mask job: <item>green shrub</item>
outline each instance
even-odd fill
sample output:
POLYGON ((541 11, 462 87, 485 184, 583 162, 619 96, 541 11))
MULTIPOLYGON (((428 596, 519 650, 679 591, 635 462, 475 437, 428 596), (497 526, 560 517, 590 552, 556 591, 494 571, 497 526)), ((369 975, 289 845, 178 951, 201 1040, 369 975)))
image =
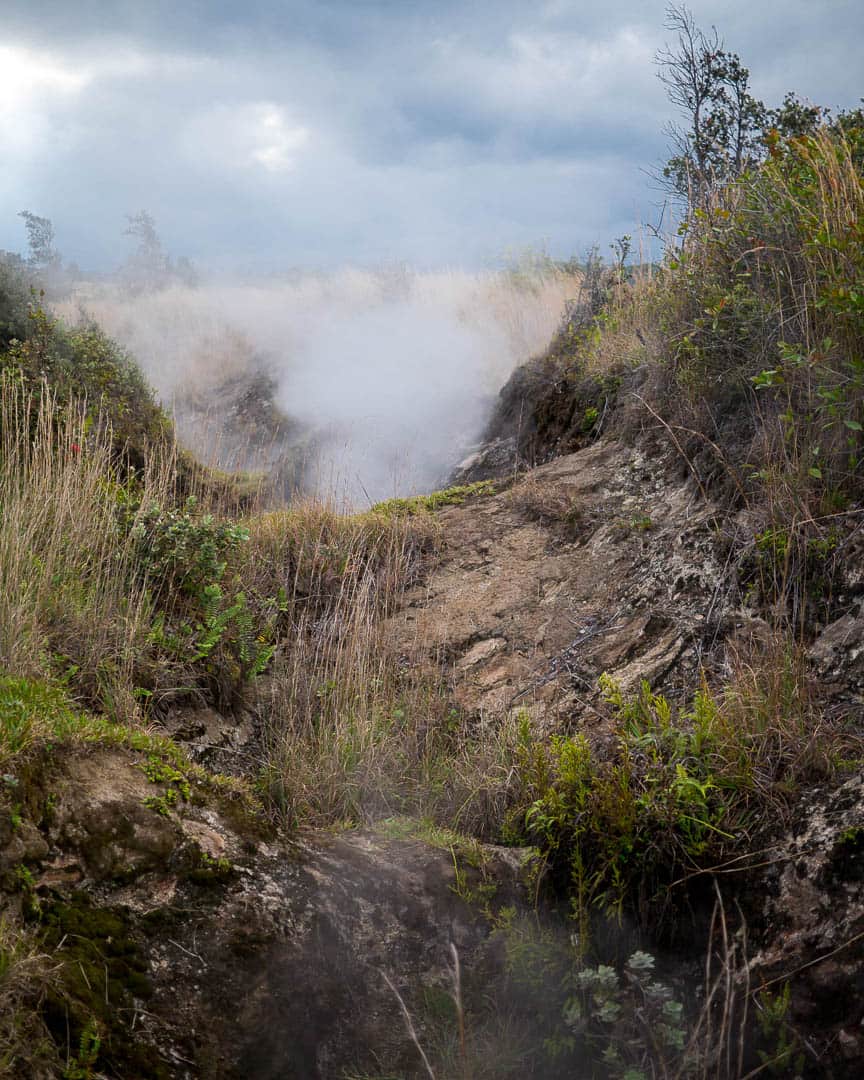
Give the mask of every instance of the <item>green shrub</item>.
POLYGON ((790 471, 801 462, 803 479, 818 489, 837 484, 858 490, 864 398, 864 177, 846 139, 825 129, 813 135, 771 142, 769 158, 761 166, 720 192, 713 204, 697 209, 683 225, 684 243, 668 263, 655 295, 656 317, 664 333, 675 377, 693 402, 748 401, 754 424, 778 417, 790 471))
POLYGON ((238 552, 249 539, 249 531, 240 525, 216 519, 212 514, 200 514, 196 497, 190 496, 181 508, 162 507, 157 504, 141 506, 120 491, 119 518, 134 544, 134 572, 156 597, 167 597, 176 591, 193 601, 203 602, 208 588, 222 581, 229 563, 236 565, 238 552))
POLYGON ((253 611, 240 587, 243 549, 250 538, 246 527, 199 512, 197 500, 189 496, 182 508, 164 508, 156 504, 141 506, 121 492, 118 513, 120 524, 132 543, 131 582, 147 590, 155 609, 148 642, 158 652, 175 661, 201 670, 219 699, 228 700, 244 683, 262 672, 274 653, 269 641, 273 627, 261 610, 253 611))
POLYGON ((603 1068, 605 1075, 623 1080, 646 1080, 653 1075, 696 1075, 696 1069, 688 1070, 683 1054, 688 1033, 683 1004, 671 987, 654 977, 655 959, 645 952, 636 951, 629 958, 620 974, 608 965, 586 966, 577 969, 572 977, 572 991, 564 1007, 564 1018, 568 1027, 586 1043, 591 1058, 603 1068))
POLYGON ((6 254, 0 254, 0 353, 5 351, 12 340, 24 337, 28 328, 28 304, 30 294, 24 269, 20 259, 6 254))
POLYGON ((678 878, 720 861, 731 851, 748 846, 760 821, 783 813, 798 782, 830 771, 835 738, 827 727, 821 729, 808 698, 798 663, 789 653, 763 658, 763 666, 747 668, 722 694, 703 686, 694 696, 689 709, 679 710, 644 682, 637 693, 627 697, 608 676, 600 679, 605 699, 613 711, 615 744, 612 752, 596 753, 584 735, 555 736, 544 746, 523 735, 518 759, 524 788, 535 794, 525 813, 525 837, 545 854, 560 886, 570 894, 580 933, 588 937, 592 906, 619 915, 626 909, 643 920, 671 899, 666 888, 678 878))
POLYGON ((41 386, 46 383, 61 408, 84 402, 90 424, 109 428, 116 452, 132 457, 137 465, 142 464, 147 445, 169 438, 172 426, 133 359, 92 323, 69 329, 47 314, 39 304, 31 304, 27 315, 26 332, 19 338, 12 339, 0 356, 0 371, 16 373, 30 393, 38 393, 41 386))

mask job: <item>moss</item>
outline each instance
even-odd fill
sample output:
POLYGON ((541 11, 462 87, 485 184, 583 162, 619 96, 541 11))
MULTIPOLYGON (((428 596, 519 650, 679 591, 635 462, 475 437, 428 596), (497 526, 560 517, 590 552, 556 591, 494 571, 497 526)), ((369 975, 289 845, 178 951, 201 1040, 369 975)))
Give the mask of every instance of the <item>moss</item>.
POLYGON ((460 505, 470 498, 495 494, 495 486, 491 481, 483 480, 467 485, 458 485, 428 494, 404 498, 396 498, 374 505, 369 513, 387 516, 414 515, 426 512, 431 513, 449 505, 460 505))
POLYGON ((26 761, 56 743, 95 743, 107 746, 124 747, 156 756, 179 767, 188 762, 184 752, 168 738, 157 736, 76 709, 70 701, 64 688, 44 680, 34 680, 9 676, 0 676, 0 764, 6 770, 23 768, 26 761))
POLYGON ((190 762, 184 750, 169 738, 148 733, 74 708, 63 688, 46 681, 0 676, 0 765, 4 777, 0 789, 0 809, 17 807, 16 813, 39 824, 51 818, 54 798, 50 788, 52 763, 57 760, 58 743, 68 747, 92 745, 123 749, 147 755, 140 767, 153 783, 164 784, 175 794, 155 807, 174 805, 179 798, 197 805, 215 804, 241 835, 259 839, 272 831, 261 802, 247 781, 212 773, 190 762))
POLYGON ((276 828, 267 811, 264 803, 248 780, 219 773, 212 773, 197 765, 192 765, 185 771, 192 787, 191 800, 192 805, 215 804, 226 823, 245 841, 251 843, 272 838, 275 834, 276 828))
POLYGON ((140 767, 151 783, 165 786, 162 794, 150 796, 144 799, 144 805, 167 818, 180 800, 189 801, 191 797, 191 787, 184 772, 155 754, 150 754, 140 767))
POLYGON ((42 947, 51 951, 61 966, 59 989, 48 995, 44 1007, 45 1023, 59 1046, 78 1045, 84 1033, 95 1026, 101 1033, 97 1064, 100 1071, 109 1075, 139 1077, 143 1080, 166 1080, 170 1073, 160 1062, 154 1060, 153 1049, 136 1042, 128 1022, 134 1015, 134 999, 148 999, 152 993, 147 963, 132 932, 129 915, 123 908, 96 908, 83 892, 74 892, 67 900, 59 901, 44 909, 42 917, 42 947))
POLYGON ((469 905, 479 908, 484 915, 490 915, 490 905, 498 891, 498 885, 488 874, 488 855, 482 844, 474 838, 437 824, 429 819, 416 819, 405 817, 385 819, 379 826, 380 831, 389 838, 400 840, 415 839, 441 850, 449 852, 453 863, 454 881, 451 890, 469 905))

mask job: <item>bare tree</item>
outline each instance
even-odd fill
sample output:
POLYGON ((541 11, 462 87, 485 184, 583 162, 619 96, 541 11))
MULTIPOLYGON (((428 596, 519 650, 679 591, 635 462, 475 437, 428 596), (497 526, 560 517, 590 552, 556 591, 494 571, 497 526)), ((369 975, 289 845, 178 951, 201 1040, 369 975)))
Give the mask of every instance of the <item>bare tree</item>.
POLYGON ((762 151, 761 137, 766 115, 765 107, 749 93, 749 72, 735 53, 728 52, 716 28, 706 33, 696 26, 692 13, 683 4, 667 7, 665 28, 676 35, 675 45, 665 47, 654 56, 659 78, 666 88, 668 98, 685 118, 685 124, 671 123, 666 129, 672 154, 662 171, 664 186, 693 205, 701 204, 715 185, 738 176, 758 159, 762 151))

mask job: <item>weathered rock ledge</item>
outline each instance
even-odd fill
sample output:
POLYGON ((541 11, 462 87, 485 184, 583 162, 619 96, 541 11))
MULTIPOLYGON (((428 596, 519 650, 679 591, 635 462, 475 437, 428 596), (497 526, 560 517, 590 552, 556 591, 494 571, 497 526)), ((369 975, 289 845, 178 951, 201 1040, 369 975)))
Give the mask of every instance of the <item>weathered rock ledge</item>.
POLYGON ((478 964, 491 930, 479 907, 463 898, 477 882, 494 883, 500 904, 523 897, 519 852, 487 848, 480 869, 449 849, 371 829, 283 838, 196 790, 169 806, 160 801, 164 788, 145 776, 146 759, 118 749, 71 757, 47 784, 50 812, 38 826, 26 820, 4 846, 0 872, 26 865, 33 889, 17 903, 39 904, 42 925, 56 928, 57 959, 80 966, 85 987, 93 993, 78 1016, 58 1000, 52 1022, 76 1031, 86 1010, 95 1011, 107 1032, 102 1050, 114 1076, 265 1078, 338 1076, 342 1068, 385 1063, 389 1069, 413 1071, 418 1053, 408 1038, 391 982, 412 1006, 426 988, 449 985, 453 945, 466 965, 478 964), (81 935, 82 949, 68 953, 68 935, 81 935))

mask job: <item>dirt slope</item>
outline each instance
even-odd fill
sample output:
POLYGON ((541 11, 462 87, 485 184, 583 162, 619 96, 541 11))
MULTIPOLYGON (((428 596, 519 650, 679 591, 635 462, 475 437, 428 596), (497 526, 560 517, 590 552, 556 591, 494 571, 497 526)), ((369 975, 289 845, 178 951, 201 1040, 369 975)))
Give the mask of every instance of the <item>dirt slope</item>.
MULTIPOLYGON (((767 623, 748 607, 742 539, 754 535, 746 510, 735 514, 709 501, 672 455, 644 444, 636 448, 609 439, 526 472, 496 496, 442 511, 444 554, 390 622, 390 632, 410 661, 428 669, 444 668, 457 705, 493 724, 514 709, 528 709, 536 726, 556 731, 581 730, 602 742, 609 714, 598 693, 598 677, 607 671, 628 691, 644 679, 669 697, 692 695, 702 672, 721 685, 735 651, 769 637, 767 623)), ((807 1076, 858 1077, 864 1069, 864 1044, 861 991, 864 968, 864 795, 860 775, 849 776, 848 761, 828 783, 799 792, 790 823, 754 822, 767 844, 718 876, 729 904, 736 903, 749 932, 738 975, 751 988, 779 992, 789 981, 791 996, 786 1020, 808 1044, 807 1076)), ((862 613, 859 602, 817 634, 809 648, 814 691, 850 725, 860 722, 862 613)), ((847 577, 855 581, 860 569, 850 565, 847 577)))
POLYGON ((600 673, 609 672, 629 689, 643 679, 675 689, 701 660, 706 663, 721 636, 737 622, 730 614, 734 591, 722 569, 723 538, 717 513, 667 455, 605 441, 530 471, 500 494, 448 509, 440 514, 445 539, 443 556, 424 581, 408 595, 404 608, 391 620, 390 631, 401 649, 422 663, 446 666, 460 707, 489 716, 519 707, 550 723, 567 718, 591 725, 597 715, 592 706, 600 673))

